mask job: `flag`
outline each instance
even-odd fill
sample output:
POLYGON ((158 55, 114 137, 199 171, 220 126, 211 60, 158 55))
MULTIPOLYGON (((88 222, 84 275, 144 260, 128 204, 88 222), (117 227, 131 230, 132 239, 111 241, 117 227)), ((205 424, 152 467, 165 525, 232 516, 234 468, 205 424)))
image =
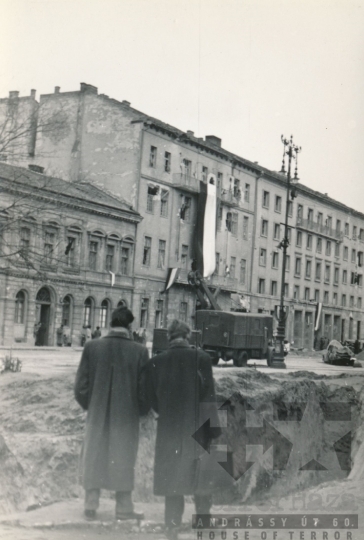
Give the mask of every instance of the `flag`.
POLYGON ((198 203, 197 219, 195 240, 196 242, 196 262, 197 268, 201 273, 203 277, 209 277, 214 273, 216 264, 216 251, 215 247, 216 227, 216 209, 217 205, 216 190, 216 185, 210 181, 206 184, 200 181, 200 189, 198 203))
POLYGON ((166 292, 173 284, 177 279, 178 278, 179 270, 181 269, 177 268, 169 268, 165 285, 165 288, 162 292, 162 294, 166 292))
POLYGON ((111 271, 109 271, 109 272, 111 276, 111 287, 113 287, 115 283, 115 273, 114 273, 111 271))
POLYGON ((314 330, 316 331, 319 329, 321 320, 322 308, 322 302, 318 302, 316 306, 315 319, 315 326, 314 330))
POLYGON ((68 255, 70 251, 72 248, 73 244, 75 240, 74 236, 73 238, 69 238, 69 240, 65 250, 65 255, 68 255))

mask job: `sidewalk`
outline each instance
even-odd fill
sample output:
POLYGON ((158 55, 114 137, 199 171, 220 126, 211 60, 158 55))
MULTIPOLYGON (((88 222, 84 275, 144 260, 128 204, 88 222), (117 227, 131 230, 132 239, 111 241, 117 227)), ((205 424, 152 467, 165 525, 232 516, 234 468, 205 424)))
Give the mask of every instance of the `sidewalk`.
MULTIPOLYGON (((83 499, 75 499, 62 501, 31 511, 17 513, 0 517, 0 526, 5 526, 40 529, 49 529, 53 528, 62 529, 70 529, 96 527, 100 526, 105 527, 113 527, 117 524, 118 529, 131 532, 161 532, 164 521, 164 504, 162 497, 160 503, 135 503, 135 510, 144 512, 145 518, 138 527, 137 520, 130 520, 123 522, 115 522, 115 501, 109 498, 100 498, 100 506, 97 512, 97 519, 90 521, 86 520, 83 513, 83 499)), ((185 523, 191 523, 194 510, 194 505, 188 502, 185 507, 184 518, 185 523)))

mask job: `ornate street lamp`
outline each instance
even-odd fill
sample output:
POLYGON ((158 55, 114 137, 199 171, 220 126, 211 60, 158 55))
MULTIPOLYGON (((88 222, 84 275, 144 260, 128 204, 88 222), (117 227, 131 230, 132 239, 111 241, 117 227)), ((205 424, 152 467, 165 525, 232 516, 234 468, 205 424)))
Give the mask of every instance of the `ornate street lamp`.
POLYGON ((283 249, 282 274, 280 303, 278 315, 278 323, 276 341, 275 352, 272 367, 281 368, 287 368, 284 359, 284 342, 285 338, 286 322, 288 315, 288 307, 285 307, 284 303, 285 281, 287 249, 289 245, 288 234, 288 219, 290 196, 292 200, 296 197, 296 187, 299 180, 298 175, 298 169, 297 162, 298 154, 302 149, 293 143, 293 136, 286 140, 282 134, 281 139, 284 146, 281 173, 286 175, 287 185, 287 193, 284 232, 284 237, 280 245, 283 249), (293 179, 291 176, 291 163, 293 158, 295 161, 295 169, 293 179), (286 169, 286 159, 287 161, 287 172, 286 169))

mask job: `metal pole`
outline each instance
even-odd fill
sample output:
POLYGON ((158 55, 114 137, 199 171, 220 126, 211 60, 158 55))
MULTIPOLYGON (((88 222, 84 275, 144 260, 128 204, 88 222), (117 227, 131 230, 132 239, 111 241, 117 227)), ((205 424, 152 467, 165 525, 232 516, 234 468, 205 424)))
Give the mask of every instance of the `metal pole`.
MULTIPOLYGON (((286 205, 284 229, 284 237, 281 243, 283 250, 282 272, 281 283, 281 291, 278 318, 277 336, 274 356, 272 364, 272 367, 281 368, 286 368, 286 365, 284 361, 284 344, 286 328, 286 322, 288 314, 285 311, 284 300, 286 264, 287 249, 289 245, 288 234, 288 218, 291 189, 298 181, 297 168, 297 155, 301 150, 301 148, 293 144, 293 136, 288 140, 282 137, 282 141, 284 146, 284 151, 281 172, 285 174, 285 164, 286 154, 288 157, 287 183, 286 200, 286 205), (291 178, 291 170, 292 158, 296 160, 294 179, 291 178)), ((292 199, 296 194, 292 192, 292 199)))
POLYGON ((285 369, 286 365, 284 361, 284 348, 285 330, 286 316, 284 310, 285 275, 286 271, 286 262, 287 248, 289 244, 288 237, 288 218, 289 204, 291 172, 292 147, 289 147, 288 153, 288 164, 287 181, 286 202, 285 219, 284 228, 284 236, 282 241, 283 255, 282 267, 281 286, 280 304, 278 316, 277 338, 276 342, 275 353, 272 367, 285 369))

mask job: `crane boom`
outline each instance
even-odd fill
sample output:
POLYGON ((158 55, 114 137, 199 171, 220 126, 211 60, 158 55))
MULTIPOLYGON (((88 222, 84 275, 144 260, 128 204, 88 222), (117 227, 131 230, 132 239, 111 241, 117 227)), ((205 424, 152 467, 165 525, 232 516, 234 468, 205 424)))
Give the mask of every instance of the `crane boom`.
POLYGON ((202 309, 210 309, 218 311, 221 311, 221 308, 218 303, 214 295, 210 290, 201 274, 198 270, 195 271, 191 270, 188 275, 188 281, 191 286, 194 290, 201 304, 202 309), (207 301, 206 296, 210 304, 210 306, 207 301))

